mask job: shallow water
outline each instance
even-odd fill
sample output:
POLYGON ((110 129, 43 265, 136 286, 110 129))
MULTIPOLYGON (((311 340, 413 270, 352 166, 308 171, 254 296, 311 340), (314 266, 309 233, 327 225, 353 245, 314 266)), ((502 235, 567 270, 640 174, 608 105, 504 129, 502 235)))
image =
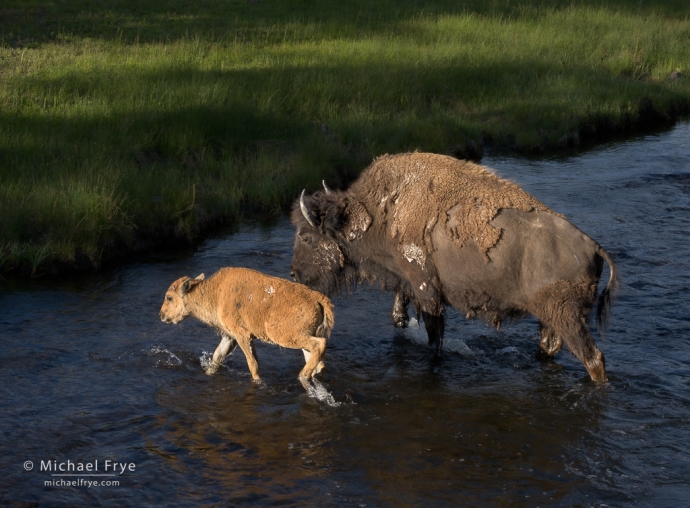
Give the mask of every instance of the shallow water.
POLYGON ((599 241, 617 260, 624 285, 606 339, 595 339, 606 356, 610 383, 592 384, 583 367, 565 348, 550 362, 537 362, 538 333, 536 320, 529 319, 497 332, 450 311, 446 332, 446 354, 436 359, 417 330, 396 331, 389 317, 392 295, 364 289, 336 299, 336 325, 328 346, 322 386, 307 395, 296 378, 304 362, 301 352, 258 344, 263 385, 253 384, 239 348, 214 377, 201 370, 220 339, 209 328, 188 319, 176 326, 162 324, 157 315, 167 285, 181 275, 209 274, 224 265, 246 266, 286 278, 289 273, 293 232, 286 217, 261 222, 246 219, 235 233, 207 241, 194 253, 180 253, 98 274, 23 282, 4 282, 0 289, 0 430, 0 501, 31 505, 242 506, 684 506, 690 493, 690 126, 684 122, 668 132, 610 145, 577 156, 535 160, 490 156, 482 162, 516 182, 599 241), (91 480, 119 481, 119 486, 45 486, 46 481, 77 478, 50 476, 56 472, 41 471, 41 461, 69 462, 97 463, 101 474, 106 460, 134 464, 134 470, 115 477, 87 477, 91 480), (33 461, 33 470, 25 471, 24 461, 33 461))

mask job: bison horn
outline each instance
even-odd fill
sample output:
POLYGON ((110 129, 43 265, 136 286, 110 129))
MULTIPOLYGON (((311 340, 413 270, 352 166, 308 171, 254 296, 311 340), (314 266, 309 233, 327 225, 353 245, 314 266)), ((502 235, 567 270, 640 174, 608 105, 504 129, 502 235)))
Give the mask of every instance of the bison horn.
POLYGON ((326 194, 330 194, 332 192, 331 190, 326 183, 325 180, 322 180, 322 184, 326 193, 326 194))
POLYGON ((305 190, 303 190, 301 194, 300 201, 300 207, 303 215, 307 221, 312 227, 316 227, 316 218, 313 214, 307 207, 304 200, 305 190))

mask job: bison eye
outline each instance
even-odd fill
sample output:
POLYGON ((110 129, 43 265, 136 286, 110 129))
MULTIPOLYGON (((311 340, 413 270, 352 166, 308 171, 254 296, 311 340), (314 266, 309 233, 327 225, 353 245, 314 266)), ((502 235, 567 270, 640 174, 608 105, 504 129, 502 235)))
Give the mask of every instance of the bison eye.
POLYGON ((167 296, 166 299, 168 302, 172 302, 173 299, 172 296, 167 296))

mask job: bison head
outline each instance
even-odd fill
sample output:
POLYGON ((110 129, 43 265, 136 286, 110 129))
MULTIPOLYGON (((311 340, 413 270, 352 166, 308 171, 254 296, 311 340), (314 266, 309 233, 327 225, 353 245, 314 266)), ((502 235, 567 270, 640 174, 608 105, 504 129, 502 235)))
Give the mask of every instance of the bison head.
POLYGON ((182 277, 171 284, 165 295, 163 304, 159 313, 162 322, 168 323, 177 324, 190 314, 186 304, 186 296, 189 291, 200 282, 204 280, 204 274, 201 274, 194 279, 187 277, 182 277))
POLYGON ((371 225, 372 219, 362 204, 354 200, 346 192, 335 192, 325 187, 325 192, 319 192, 307 197, 304 192, 293 207, 291 219, 296 231, 293 259, 291 266, 291 275, 295 280, 321 292, 330 295, 345 288, 352 289, 357 281, 358 271, 351 256, 352 250, 352 242, 359 240, 371 225))

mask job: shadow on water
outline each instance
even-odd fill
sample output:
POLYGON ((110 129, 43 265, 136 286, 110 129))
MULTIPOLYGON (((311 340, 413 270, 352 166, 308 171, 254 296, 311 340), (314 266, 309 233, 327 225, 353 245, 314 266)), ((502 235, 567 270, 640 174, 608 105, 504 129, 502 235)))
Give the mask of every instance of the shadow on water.
POLYGON ((257 347, 264 385, 252 384, 243 354, 237 350, 213 377, 202 370, 219 339, 208 327, 187 319, 176 326, 162 324, 157 316, 166 287, 181 275, 209 274, 224 265, 246 266, 287 278, 292 254, 293 231, 286 216, 243 221, 235 232, 208 240, 190 252, 69 279, 60 277, 5 285, 0 295, 0 433, 0 499, 5 503, 119 506, 124 502, 144 506, 276 506, 422 506, 681 506, 690 491, 687 426, 690 421, 690 241, 690 155, 687 151, 690 124, 682 124, 670 131, 556 160, 487 156, 484 163, 515 181, 599 241, 616 258, 624 285, 606 336, 596 341, 606 356, 610 383, 592 384, 581 364, 565 349, 549 362, 537 362, 538 325, 532 318, 496 331, 449 311, 444 356, 435 359, 416 328, 396 332, 389 317, 392 295, 365 288, 336 298, 336 324, 327 351, 323 384, 338 404, 331 405, 306 395, 296 377, 304 361, 301 352, 262 344, 257 347), (41 470, 41 461, 112 461, 136 464, 136 470, 117 477, 118 487, 61 487, 50 484, 53 472, 41 470), (30 472, 22 465, 29 459, 36 465, 30 472))

